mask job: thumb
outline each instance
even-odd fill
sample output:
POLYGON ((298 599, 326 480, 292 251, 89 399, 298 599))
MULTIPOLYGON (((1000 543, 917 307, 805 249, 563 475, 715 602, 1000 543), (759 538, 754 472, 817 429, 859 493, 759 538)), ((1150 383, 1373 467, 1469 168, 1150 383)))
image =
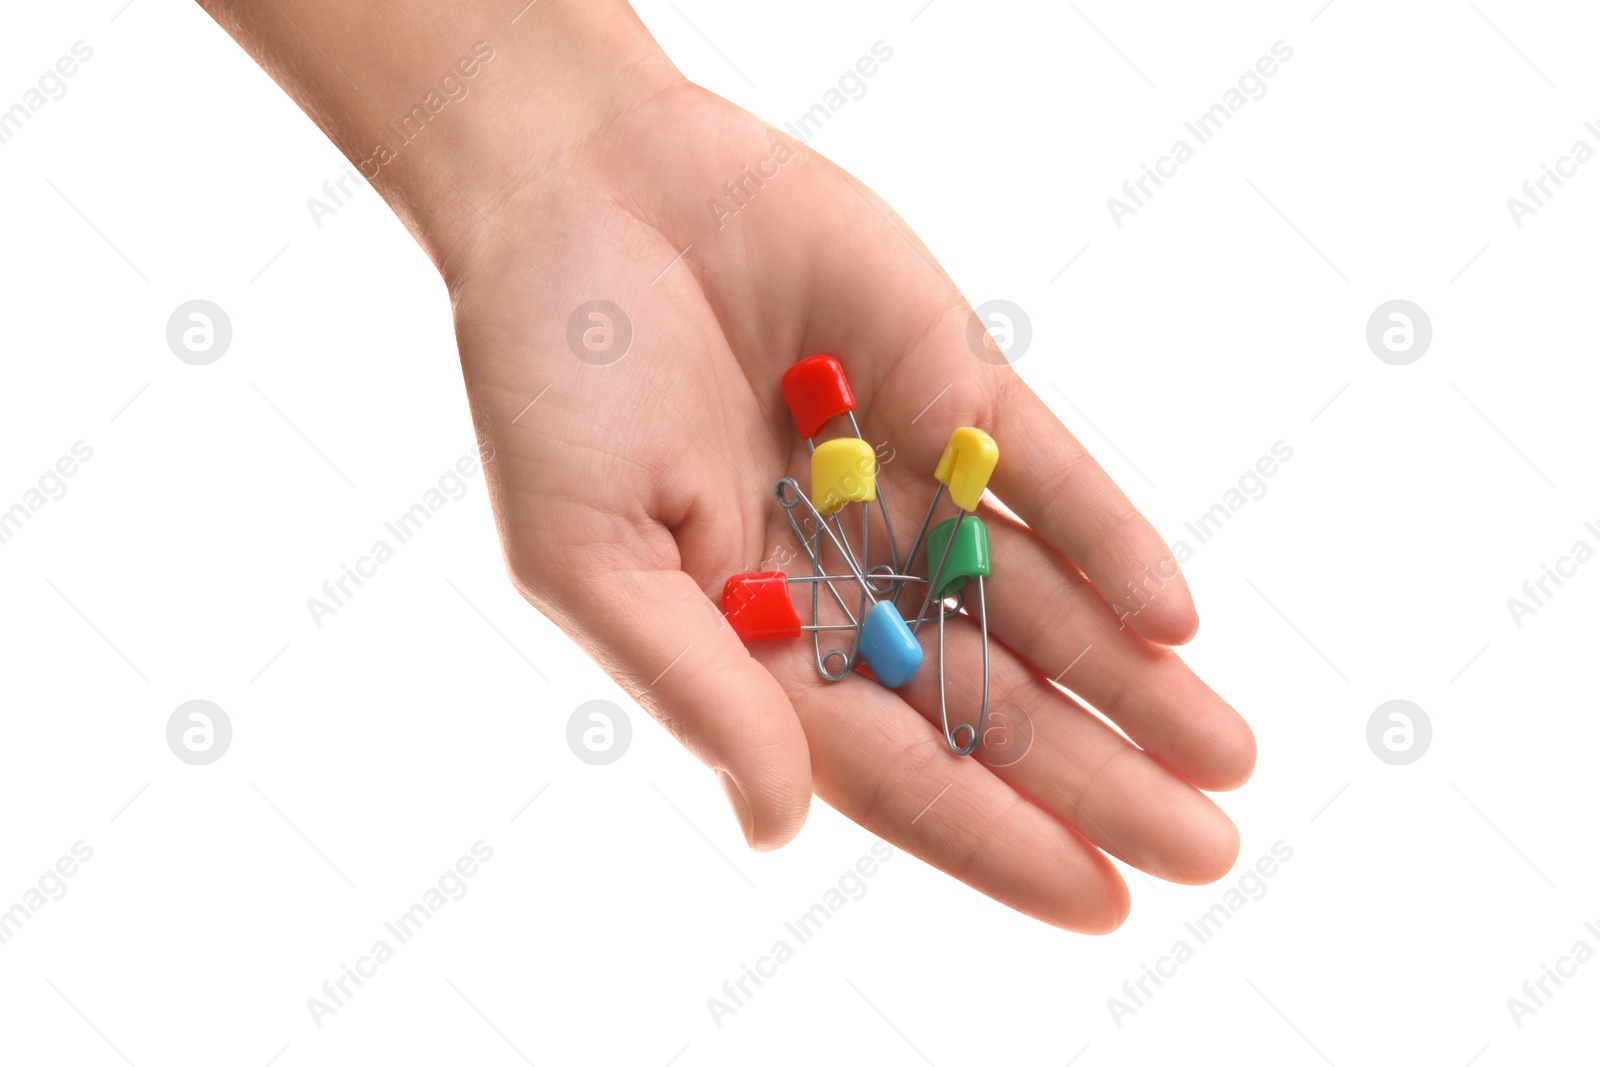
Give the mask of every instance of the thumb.
POLYGON ((576 631, 591 655, 691 752, 714 769, 748 843, 757 850, 775 849, 791 840, 805 821, 812 792, 809 747, 791 701, 772 674, 751 656, 706 594, 682 570, 624 570, 604 578, 605 598, 595 598, 592 585, 557 607, 563 622, 576 631))

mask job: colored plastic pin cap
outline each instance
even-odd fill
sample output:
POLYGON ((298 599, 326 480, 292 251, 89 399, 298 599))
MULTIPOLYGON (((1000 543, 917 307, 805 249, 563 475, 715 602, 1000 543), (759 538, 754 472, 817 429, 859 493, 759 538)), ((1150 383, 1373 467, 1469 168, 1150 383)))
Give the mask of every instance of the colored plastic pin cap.
POLYGON ((875 604, 865 615, 859 639, 860 655, 878 682, 887 688, 896 689, 910 682, 923 661, 922 648, 891 601, 884 600, 875 604))
POLYGON ((935 477, 947 486, 952 500, 963 511, 975 510, 998 460, 998 448, 993 438, 983 431, 973 427, 960 427, 952 433, 935 471, 935 477))
POLYGON ((790 599, 786 574, 781 571, 735 574, 725 584, 723 595, 723 614, 743 642, 798 638, 801 633, 801 623, 790 599))
POLYGON ((812 455, 811 492, 812 500, 820 514, 828 517, 849 502, 871 501, 876 498, 876 455, 871 445, 861 438, 849 437, 830 440, 817 445, 812 455))
POLYGON ((814 438, 830 419, 854 410, 855 401, 841 364, 832 355, 817 355, 804 360, 788 369, 782 376, 782 389, 800 436, 806 439, 814 438))
POLYGON ((944 521, 933 527, 928 536, 928 565, 930 575, 943 557, 944 564, 939 576, 939 587, 933 594, 934 599, 942 599, 958 592, 970 578, 989 576, 992 572, 989 540, 986 527, 980 519, 969 515, 959 520, 955 518, 944 521), (946 556, 946 547, 954 529, 956 539, 946 556))

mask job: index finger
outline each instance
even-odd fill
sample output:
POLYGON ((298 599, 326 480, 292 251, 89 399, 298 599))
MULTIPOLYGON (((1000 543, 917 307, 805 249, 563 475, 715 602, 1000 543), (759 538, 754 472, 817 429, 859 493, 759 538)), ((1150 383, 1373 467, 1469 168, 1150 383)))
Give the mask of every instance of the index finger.
POLYGON ((973 315, 963 301, 897 363, 888 378, 875 383, 873 409, 910 469, 932 473, 954 428, 972 425, 987 431, 1000 446, 1000 459, 988 483, 995 495, 1048 543, 1078 566, 1126 625, 1150 640, 1169 645, 1189 641, 1199 624, 1188 586, 1168 545, 1070 431, 1009 366, 993 366, 977 358, 967 343, 967 321, 973 315))
POLYGON ((1076 563, 1127 625, 1145 637, 1163 644, 1181 644, 1194 637, 1199 621, 1183 574, 1165 541, 1074 436, 1032 390, 1013 373, 1001 388, 992 415, 997 440, 1014 442, 990 482, 997 497, 1054 547, 1076 563))
POLYGON ((838 209, 822 220, 805 216, 816 259, 810 281, 813 312, 807 324, 804 350, 850 353, 847 365, 861 400, 864 431, 892 442, 903 461, 932 476, 952 429, 971 424, 992 434, 1002 454, 990 484, 996 495, 1055 549, 1073 561, 1132 629, 1157 643, 1180 644, 1193 636, 1199 624, 1186 581, 1165 542, 1072 434, 1009 365, 980 359, 968 330, 978 324, 973 311, 924 246, 881 198, 841 172, 829 171, 827 180, 839 182, 838 209))

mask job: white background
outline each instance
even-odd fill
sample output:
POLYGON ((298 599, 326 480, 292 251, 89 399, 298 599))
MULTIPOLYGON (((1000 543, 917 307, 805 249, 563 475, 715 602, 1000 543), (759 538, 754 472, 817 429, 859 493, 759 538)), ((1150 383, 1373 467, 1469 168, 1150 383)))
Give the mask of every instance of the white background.
POLYGON ((895 203, 974 302, 1003 297, 1027 309, 1035 336, 1017 366, 1172 541, 1280 440, 1294 456, 1186 567, 1204 622, 1186 658, 1253 723, 1261 748, 1255 780, 1221 801, 1242 830, 1239 868, 1215 887, 1170 887, 1128 870, 1134 912, 1121 931, 1099 940, 1046 929, 899 854, 739 1012, 715 1025, 706 1005, 870 849, 872 838, 819 803, 799 840, 775 855, 750 855, 713 779, 507 584, 480 476, 319 630, 304 603, 474 445, 442 285, 371 189, 316 227, 305 203, 344 162, 293 104, 193 4, 102 0, 15 9, 0 42, 0 107, 9 107, 78 39, 95 55, 0 152, 4 219, 0 508, 11 506, 80 439, 94 455, 0 552, 5 658, 0 909, 11 906, 80 839, 94 854, 0 951, 0 1061, 35 1064, 627 1063, 1146 1064, 1162 1062, 1484 1064, 1591 1061, 1600 962, 1585 966, 1518 1028, 1505 1002, 1600 922, 1593 819, 1595 563, 1516 626, 1505 602, 1600 520, 1593 474, 1595 232, 1600 162, 1583 169, 1519 229, 1505 203, 1600 118, 1594 18, 1579 6, 1472 2, 1149 4, 643 2, 640 13, 685 72, 778 125, 799 116, 880 39, 895 55, 812 142, 895 203), (1105 203, 1281 39, 1294 58, 1120 230, 1105 203), (315 1026, 305 1004, 480 839, 494 858, 338 1012, 315 1026), (1115 1021, 1107 1005, 1279 840, 1294 857, 1137 1012, 1115 1021), (568 715, 589 699, 616 700, 632 717, 633 745, 610 767, 580 763, 564 740, 568 715), (194 368, 166 348, 168 314, 194 297, 225 307, 235 334, 222 360, 194 368), (235 735, 222 760, 193 768, 167 750, 167 716, 196 697, 225 708, 235 735), (1435 337, 1420 361, 1391 367, 1367 350, 1367 316, 1396 297, 1424 307, 1435 337), (1396 697, 1426 709, 1434 740, 1415 764, 1390 767, 1367 748, 1367 717, 1396 697))

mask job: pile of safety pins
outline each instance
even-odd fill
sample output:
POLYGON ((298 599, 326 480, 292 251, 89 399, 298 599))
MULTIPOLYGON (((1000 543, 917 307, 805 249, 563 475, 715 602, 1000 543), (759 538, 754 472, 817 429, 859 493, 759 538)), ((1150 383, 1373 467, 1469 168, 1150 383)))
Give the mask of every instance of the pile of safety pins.
POLYGON ((819 673, 830 683, 859 672, 894 690, 911 682, 925 658, 916 635, 924 622, 936 620, 940 711, 946 742, 956 755, 970 755, 981 741, 989 703, 989 652, 983 581, 991 572, 988 532, 974 512, 999 458, 995 440, 977 427, 955 429, 933 474, 938 484, 923 522, 905 556, 899 555, 888 508, 877 484, 877 457, 855 420, 855 399, 838 359, 819 354, 794 365, 783 375, 782 390, 796 425, 811 452, 811 496, 807 496, 792 477, 779 480, 775 491, 790 528, 811 565, 811 574, 791 578, 782 570, 733 575, 724 586, 723 614, 744 642, 797 638, 810 632, 819 673), (982 697, 976 722, 950 726, 945 684, 945 619, 963 610, 970 580, 977 591, 976 615, 982 632, 982 697), (927 585, 920 606, 909 625, 898 606, 905 585, 927 585), (887 545, 874 561, 869 538, 872 501, 876 500, 887 545), (809 587, 811 622, 803 625, 788 594, 791 583, 809 587), (860 504, 859 552, 850 544, 842 517, 850 503, 860 504), (854 435, 817 442, 827 422, 845 416, 854 435), (822 623, 819 608, 825 590, 847 622, 822 623), (929 528, 938 505, 947 490, 958 514, 929 528), (822 647, 824 632, 850 634, 848 649, 822 647), (827 573, 824 545, 831 547, 846 573, 827 573), (926 538, 926 576, 910 573, 926 538), (853 599, 839 591, 855 584, 853 599))

